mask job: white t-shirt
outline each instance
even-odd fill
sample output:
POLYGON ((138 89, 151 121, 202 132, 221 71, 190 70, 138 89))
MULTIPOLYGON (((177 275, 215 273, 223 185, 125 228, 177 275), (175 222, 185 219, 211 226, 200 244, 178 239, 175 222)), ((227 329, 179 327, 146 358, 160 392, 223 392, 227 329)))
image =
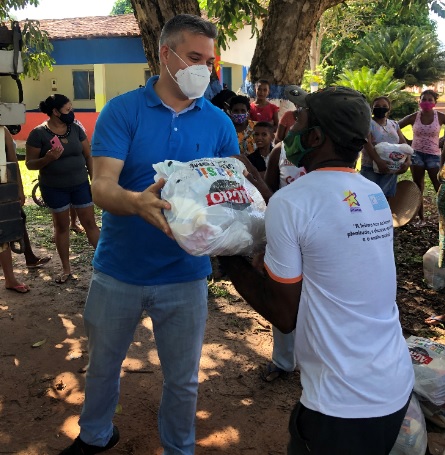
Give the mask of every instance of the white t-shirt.
MULTIPOLYGON (((398 144, 400 140, 398 133, 400 129, 398 124, 395 120, 387 119, 385 126, 378 124, 375 120, 371 119, 370 129, 371 139, 373 145, 383 142, 387 142, 393 144, 398 144)), ((373 161, 368 154, 364 148, 362 151, 361 164, 362 166, 371 167, 373 166, 373 161)))
POLYGON ((364 418, 388 415, 400 409, 406 404, 414 382, 413 369, 406 343, 402 335, 396 299, 396 275, 393 251, 393 236, 392 217, 385 197, 379 187, 351 169, 343 168, 325 168, 311 173, 277 192, 271 199, 266 211, 266 225, 267 241, 265 264, 271 278, 279 282, 288 283, 303 281, 296 330, 296 352, 301 371, 302 394, 301 401, 304 406, 327 415, 345 418, 364 418))
POLYGON ((294 181, 298 178, 306 174, 305 167, 297 167, 287 159, 285 150, 284 145, 284 140, 281 144, 281 149, 279 161, 278 165, 279 167, 279 173, 280 179, 279 184, 279 188, 282 188, 288 185, 294 181))

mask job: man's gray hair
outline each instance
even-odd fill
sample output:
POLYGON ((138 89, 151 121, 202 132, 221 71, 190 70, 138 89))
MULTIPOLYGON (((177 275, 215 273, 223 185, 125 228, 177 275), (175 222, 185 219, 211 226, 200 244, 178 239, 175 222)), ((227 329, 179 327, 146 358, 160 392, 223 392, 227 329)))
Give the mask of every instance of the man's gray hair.
POLYGON ((200 34, 212 39, 216 39, 217 35, 217 30, 214 24, 198 16, 187 14, 180 14, 169 20, 164 26, 161 33, 159 46, 166 44, 174 50, 179 43, 183 41, 182 32, 186 31, 192 34, 200 34))

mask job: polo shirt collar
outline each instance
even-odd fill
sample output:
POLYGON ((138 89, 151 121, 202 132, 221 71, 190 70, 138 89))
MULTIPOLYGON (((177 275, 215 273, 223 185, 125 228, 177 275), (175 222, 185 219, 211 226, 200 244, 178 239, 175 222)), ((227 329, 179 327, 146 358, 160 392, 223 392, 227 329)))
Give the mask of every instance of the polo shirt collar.
MULTIPOLYGON (((154 107, 162 104, 166 106, 156 93, 154 89, 154 85, 160 77, 157 75, 153 76, 148 80, 144 89, 144 93, 146 97, 148 107, 154 107)), ((196 107, 201 110, 203 106, 204 102, 204 96, 196 99, 191 105, 189 109, 196 107)))

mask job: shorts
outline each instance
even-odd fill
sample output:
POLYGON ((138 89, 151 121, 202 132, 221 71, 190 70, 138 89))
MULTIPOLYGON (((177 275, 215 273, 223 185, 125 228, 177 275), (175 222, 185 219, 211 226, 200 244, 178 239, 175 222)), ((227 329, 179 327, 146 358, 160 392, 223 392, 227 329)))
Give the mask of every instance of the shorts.
POLYGON ((397 174, 380 174, 375 172, 372 167, 362 166, 360 172, 360 174, 369 180, 375 183, 379 186, 386 197, 392 197, 396 194, 397 184, 397 174))
POLYGON ((292 412, 289 423, 290 440, 287 453, 289 455, 389 455, 395 443, 408 408, 411 396, 402 409, 386 416, 369 418, 343 418, 329 416, 307 408, 299 402, 292 412))
POLYGON ((440 155, 436 155, 425 153, 419 151, 415 151, 414 155, 412 157, 412 165, 421 167, 427 169, 435 169, 435 168, 439 169, 440 165, 440 155))
POLYGON ((93 205, 91 189, 88 179, 87 181, 79 185, 69 187, 59 188, 52 187, 40 184, 40 189, 43 200, 51 212, 56 213, 62 212, 69 209, 71 206, 75 208, 85 208, 93 205))

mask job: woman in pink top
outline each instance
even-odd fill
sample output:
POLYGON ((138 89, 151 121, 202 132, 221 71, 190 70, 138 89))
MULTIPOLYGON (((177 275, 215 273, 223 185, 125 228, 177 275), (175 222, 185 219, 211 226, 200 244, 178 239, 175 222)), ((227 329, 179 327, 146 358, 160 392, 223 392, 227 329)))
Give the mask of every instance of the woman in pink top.
MULTIPOLYGON (((445 114, 434 110, 439 95, 432 90, 426 90, 421 93, 419 104, 420 110, 403 118, 399 123, 401 129, 408 125, 413 125, 413 134, 412 147, 415 152, 412 158, 411 170, 413 179, 423 194, 424 186, 425 170, 426 170, 437 193, 440 184, 437 177, 440 167, 440 158, 441 152, 439 146, 439 137, 441 126, 445 124, 445 114)), ((418 213, 421 224, 424 220, 423 207, 423 202, 418 213)))

